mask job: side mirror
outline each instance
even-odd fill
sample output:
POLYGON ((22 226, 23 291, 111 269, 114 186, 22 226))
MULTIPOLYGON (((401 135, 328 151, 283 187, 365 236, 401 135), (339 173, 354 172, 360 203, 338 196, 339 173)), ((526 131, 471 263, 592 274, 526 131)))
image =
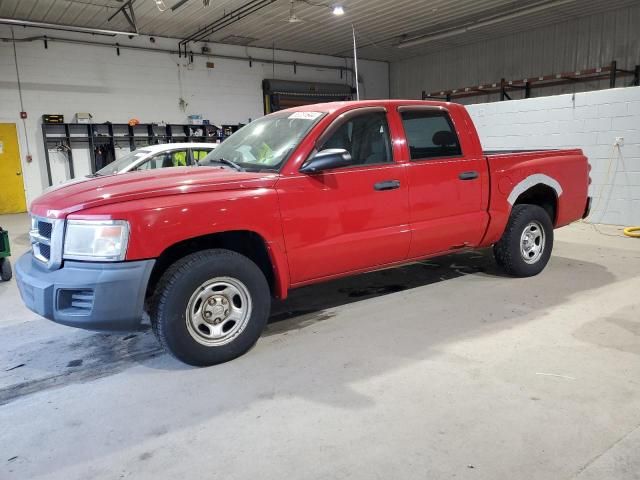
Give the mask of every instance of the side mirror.
POLYGON ((352 158, 349 152, 344 149, 324 149, 326 150, 319 151, 300 168, 300 172, 305 173, 318 173, 327 170, 342 167, 349 166, 353 164, 352 158))

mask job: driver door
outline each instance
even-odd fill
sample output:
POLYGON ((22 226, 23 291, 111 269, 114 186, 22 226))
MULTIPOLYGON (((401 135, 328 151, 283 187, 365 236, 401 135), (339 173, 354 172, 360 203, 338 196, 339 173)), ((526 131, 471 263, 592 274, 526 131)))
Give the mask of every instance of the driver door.
POLYGON ((343 148, 349 151, 353 160, 353 165, 311 174, 299 173, 281 178, 277 185, 292 284, 309 283, 313 280, 366 270, 404 260, 407 256, 410 240, 408 200, 408 186, 405 175, 405 168, 395 162, 386 110, 380 107, 368 107, 346 112, 327 129, 336 129, 319 149, 343 148))

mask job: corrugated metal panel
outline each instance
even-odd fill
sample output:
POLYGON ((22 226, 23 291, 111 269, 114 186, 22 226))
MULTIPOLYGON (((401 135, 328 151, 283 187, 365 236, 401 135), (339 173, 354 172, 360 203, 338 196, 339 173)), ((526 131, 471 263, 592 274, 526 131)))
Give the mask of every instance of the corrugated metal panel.
MULTIPOLYGON (((401 98, 420 98, 422 90, 433 91, 465 87, 499 81, 501 77, 508 79, 518 79, 608 65, 612 60, 616 60, 620 68, 631 69, 640 63, 640 36, 638 32, 640 23, 640 4, 590 16, 572 19, 556 24, 452 48, 448 48, 423 56, 392 63, 391 78, 392 97, 401 98)), ((597 89, 608 86, 608 81, 596 81, 533 90, 532 97, 597 89)), ((479 103, 494 100, 496 96, 479 96, 461 100, 465 103, 479 103)), ((617 85, 621 86, 630 83, 630 76, 619 79, 617 85)))
MULTIPOLYGON (((305 22, 292 24, 285 22, 289 16, 290 0, 277 0, 273 4, 211 36, 209 41, 216 42, 230 35, 249 37, 258 39, 250 45, 270 48, 274 43, 277 48, 305 52, 345 56, 351 56, 351 22, 357 27, 362 58, 394 61, 436 52, 456 46, 468 45, 556 23, 561 19, 567 19, 610 11, 615 8, 636 4, 639 0, 579 0, 521 17, 498 23, 444 40, 402 49, 395 47, 402 39, 452 28, 490 16, 506 14, 517 8, 545 3, 550 0, 537 0, 527 3, 516 0, 341 0, 347 13, 342 17, 333 16, 328 5, 334 2, 316 2, 316 6, 299 0, 295 1, 295 13, 305 22)), ((117 0, 0 0, 0 16, 89 27, 127 30, 129 26, 122 14, 107 23, 107 19, 123 3, 117 0)), ((248 0, 213 0, 206 9, 200 0, 190 0, 175 12, 168 9, 164 12, 158 11, 153 0, 135 0, 134 5, 140 32, 151 35, 178 38, 184 38, 230 11, 244 4, 248 0)), ((579 31, 575 40, 583 47, 592 42, 589 34, 598 24, 605 29, 604 21, 594 18, 579 31)), ((165 0, 166 6, 171 7, 178 0, 165 0)), ((539 39, 544 43, 554 50, 546 40, 539 39)))

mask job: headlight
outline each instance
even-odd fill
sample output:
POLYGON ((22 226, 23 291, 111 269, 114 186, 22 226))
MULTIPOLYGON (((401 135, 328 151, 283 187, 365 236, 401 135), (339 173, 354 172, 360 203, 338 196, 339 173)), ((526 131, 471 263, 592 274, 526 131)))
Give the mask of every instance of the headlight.
POLYGON ((67 259, 101 261, 121 261, 125 258, 129 234, 129 223, 121 220, 68 220, 66 227, 63 258, 67 259))

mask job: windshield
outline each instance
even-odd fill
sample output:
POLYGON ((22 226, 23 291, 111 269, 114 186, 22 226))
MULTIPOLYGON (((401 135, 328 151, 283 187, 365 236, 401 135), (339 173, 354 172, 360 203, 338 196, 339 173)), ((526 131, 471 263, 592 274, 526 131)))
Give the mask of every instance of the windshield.
POLYGON ((288 156, 315 124, 325 115, 321 112, 279 112, 256 120, 237 131, 203 159, 199 161, 199 166, 212 166, 220 159, 229 160, 248 170, 279 170, 288 156))
POLYGON ((151 153, 150 150, 139 149, 133 151, 113 162, 104 167, 96 172, 96 174, 101 176, 106 175, 111 175, 117 173, 138 160, 146 156, 151 153))

